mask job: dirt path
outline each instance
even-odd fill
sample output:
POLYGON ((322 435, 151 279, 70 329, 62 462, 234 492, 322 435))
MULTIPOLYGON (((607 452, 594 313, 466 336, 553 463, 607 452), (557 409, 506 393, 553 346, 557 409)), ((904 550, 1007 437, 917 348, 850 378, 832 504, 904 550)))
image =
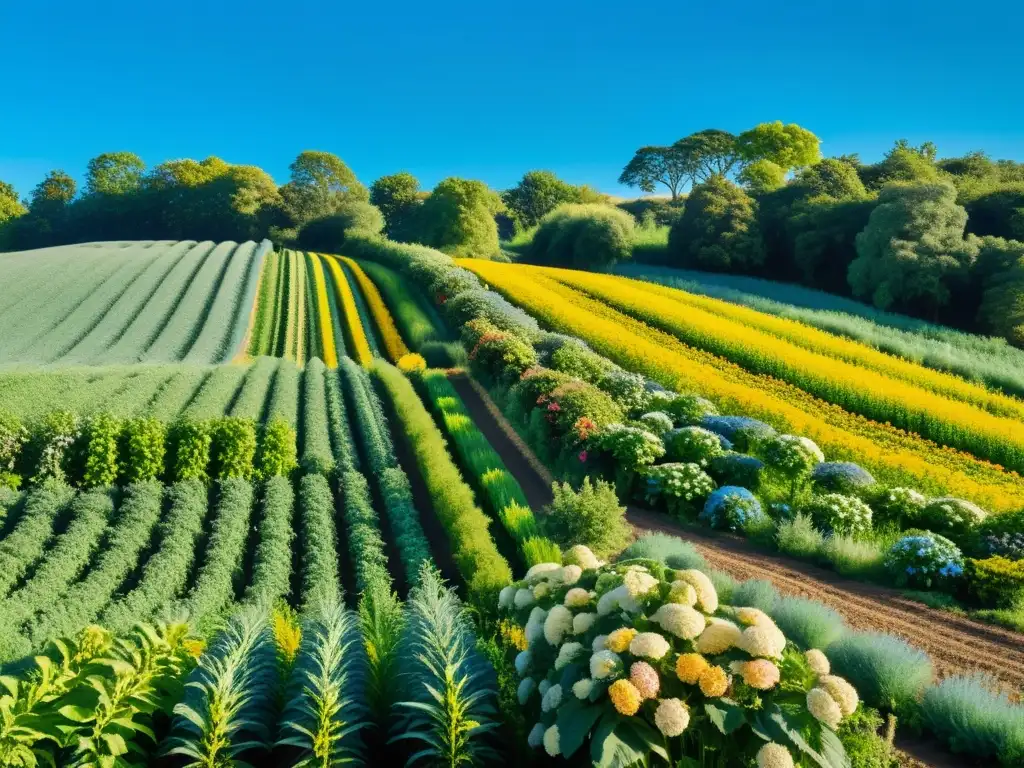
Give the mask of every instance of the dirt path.
MULTIPOLYGON (((663 531, 693 542, 710 566, 723 570, 740 580, 755 578, 770 580, 782 594, 813 598, 837 610, 853 629, 878 631, 896 635, 931 654, 938 676, 975 671, 990 673, 1018 691, 1024 689, 1024 635, 929 607, 902 597, 898 590, 849 580, 830 570, 755 549, 744 539, 683 527, 666 515, 631 507, 626 516, 638 531, 663 531)), ((477 382, 463 375, 452 377, 452 382, 475 421, 522 487, 535 511, 550 500, 550 475, 540 464, 477 382)))

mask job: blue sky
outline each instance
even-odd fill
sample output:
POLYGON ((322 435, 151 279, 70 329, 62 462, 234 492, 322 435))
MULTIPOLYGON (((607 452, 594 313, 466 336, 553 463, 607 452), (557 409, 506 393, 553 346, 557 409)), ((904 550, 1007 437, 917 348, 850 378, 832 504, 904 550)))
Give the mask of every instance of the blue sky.
POLYGON ((133 150, 151 166, 170 158, 220 156, 230 162, 260 165, 283 183, 291 159, 304 148, 339 153, 366 184, 386 173, 409 169, 428 188, 448 174, 482 179, 497 188, 509 187, 528 169, 549 167, 567 180, 629 195, 615 180, 637 146, 670 142, 692 131, 714 127, 738 132, 760 121, 799 122, 821 137, 825 154, 857 153, 874 161, 899 137, 936 141, 943 156, 981 148, 994 156, 1024 160, 1024 59, 1019 52, 1024 13, 1019 3, 876 0, 846 2, 617 2, 564 0, 493 2, 388 2, 188 0, 161 4, 124 0, 11 0, 0 4, 0 45, 5 65, 0 111, 0 177, 26 195, 50 168, 60 167, 81 178, 87 159, 103 151, 133 150))

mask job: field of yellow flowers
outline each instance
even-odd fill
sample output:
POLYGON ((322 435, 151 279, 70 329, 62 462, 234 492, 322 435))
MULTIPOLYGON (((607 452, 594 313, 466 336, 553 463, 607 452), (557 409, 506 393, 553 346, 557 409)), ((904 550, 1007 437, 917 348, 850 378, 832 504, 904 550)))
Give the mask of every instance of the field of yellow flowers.
POLYGON ((376 286, 354 260, 346 257, 341 257, 342 262, 349 268, 365 298, 388 356, 392 362, 397 362, 410 352, 400 334, 393 318, 376 286))
MULTIPOLYGON (((921 437, 917 430, 903 430, 881 420, 872 420, 860 412, 822 398, 777 374, 749 370, 720 355, 686 344, 678 335, 661 330, 610 306, 612 292, 598 297, 588 273, 565 273, 586 280, 593 296, 556 280, 546 269, 463 259, 460 263, 553 330, 574 334, 623 367, 646 375, 673 389, 700 393, 726 411, 762 419, 781 429, 812 438, 832 457, 848 459, 869 467, 880 479, 896 484, 910 484, 936 494, 958 494, 998 512, 1017 508, 1024 493, 1024 478, 984 459, 921 437)), ((979 445, 1004 439, 1014 446, 1024 441, 1024 434, 1010 432, 1011 420, 973 406, 969 412, 991 431, 976 433, 979 445)), ((640 308, 658 306, 656 294, 646 294, 630 304, 640 308)), ((764 334, 759 340, 763 357, 770 341, 781 344, 781 339, 764 334)), ((949 398, 941 414, 958 413, 955 406, 969 407, 949 398)), ((838 359, 826 359, 830 368, 857 367, 838 359)), ((880 373, 865 366, 858 369, 863 380, 880 373)), ((906 381, 892 377, 890 387, 911 387, 906 381)), ((939 397, 921 386, 914 391, 921 396, 939 397)), ((679 314, 687 318, 697 309, 684 308, 679 314)), ((808 351, 790 344, 797 353, 808 351)))

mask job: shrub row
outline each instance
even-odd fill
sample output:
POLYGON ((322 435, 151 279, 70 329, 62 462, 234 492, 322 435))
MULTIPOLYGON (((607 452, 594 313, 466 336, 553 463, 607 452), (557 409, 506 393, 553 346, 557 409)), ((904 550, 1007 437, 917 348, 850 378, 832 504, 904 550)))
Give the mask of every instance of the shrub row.
POLYGON ((327 370, 323 362, 318 358, 313 358, 307 364, 303 378, 302 420, 303 428, 303 439, 301 465, 303 472, 327 475, 334 471, 335 464, 332 450, 328 424, 329 420, 325 388, 325 377, 327 370))
MULTIPOLYGON (((250 419, 225 417, 206 420, 182 419, 169 425, 155 418, 134 418, 119 420, 106 413, 96 414, 83 421, 71 412, 54 411, 27 428, 10 414, 0 416, 0 466, 10 468, 0 472, 0 485, 17 488, 25 475, 37 484, 49 479, 89 488, 135 483, 153 479, 180 480, 237 477, 267 477, 290 473, 295 465, 295 434, 283 419, 273 418, 257 433, 257 424, 250 419)), ((328 443, 327 454, 330 459, 329 441, 324 421, 324 438, 328 443)))
POLYGON ((339 479, 343 503, 342 516, 350 560, 353 565, 357 590, 363 592, 374 578, 384 577, 390 585, 391 580, 387 568, 387 557, 378 517, 373 507, 368 484, 363 474, 353 470, 343 473, 339 479))
POLYGON ((337 535, 334 520, 334 501, 329 482, 323 474, 307 474, 300 479, 298 497, 302 547, 300 604, 307 609, 325 602, 337 603, 341 598, 341 590, 338 572, 337 535))
POLYGON ((22 514, 15 525, 0 543, 0 597, 6 597, 13 586, 22 578, 33 563, 41 557, 52 534, 55 521, 74 497, 74 491, 59 481, 49 480, 31 489, 27 494, 22 514))
POLYGON ((414 379, 421 384, 425 398, 437 417, 446 434, 453 442, 456 454, 472 485, 493 516, 497 517, 518 545, 526 566, 530 567, 539 562, 550 562, 558 549, 557 545, 540 535, 536 521, 524 493, 489 442, 472 420, 456 391, 442 371, 432 370, 414 379))
POLYGON ((465 483, 448 453, 445 441, 412 385, 397 368, 378 360, 370 371, 388 396, 402 431, 406 435, 434 504, 434 509, 448 534, 454 560, 468 587, 473 600, 479 606, 491 606, 498 591, 511 580, 511 569, 498 550, 489 532, 489 519, 475 504, 472 491, 465 483))

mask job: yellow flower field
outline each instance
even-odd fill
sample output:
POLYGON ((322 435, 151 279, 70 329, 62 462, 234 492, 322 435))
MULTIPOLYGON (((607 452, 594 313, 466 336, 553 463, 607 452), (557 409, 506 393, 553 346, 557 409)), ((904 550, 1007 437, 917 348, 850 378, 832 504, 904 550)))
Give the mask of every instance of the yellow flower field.
POLYGON ((320 256, 316 254, 310 254, 310 261, 312 268, 316 294, 316 303, 318 310, 318 324, 325 365, 329 368, 337 368, 338 359, 333 329, 326 283, 320 256))
MULTIPOLYGON (((712 352, 753 371, 783 379, 820 398, 877 421, 887 422, 932 440, 1021 471, 1024 467, 1024 413, 1015 413, 1016 418, 996 415, 972 404, 944 396, 917 384, 907 371, 901 379, 856 363, 825 355, 728 318, 712 314, 694 303, 681 302, 676 297, 684 292, 666 288, 647 290, 648 284, 618 277, 585 272, 525 267, 589 295, 651 325, 675 335, 684 342, 712 352)), ((1009 398, 1002 398, 1007 406, 1024 406, 1009 398)), ((906 368, 927 371, 923 367, 906 364, 906 368)), ((934 379, 942 380, 943 375, 931 372, 934 379)), ((849 347, 870 350, 850 342, 849 347)), ((979 395, 989 394, 979 387, 979 395)))
POLYGON ((574 334, 625 368, 645 374, 671 388, 703 394, 727 412, 761 418, 778 428, 815 439, 831 459, 847 459, 861 463, 886 482, 915 486, 930 493, 951 494, 967 498, 996 511, 1016 510, 1024 497, 1024 478, 1000 467, 849 412, 815 398, 792 385, 769 376, 755 374, 710 353, 689 347, 673 336, 650 327, 527 267, 475 260, 459 260, 459 264, 471 270, 553 330, 574 334))
POLYGON ((336 257, 324 254, 324 259, 333 277, 340 301, 341 308, 345 318, 344 322, 349 336, 349 347, 353 352, 354 359, 363 366, 371 363, 373 358, 366 335, 365 330, 362 325, 351 288, 336 257))
POLYGON ((392 362, 396 362, 410 352, 400 335, 393 318, 376 286, 354 260, 346 257, 341 257, 342 261, 348 266, 362 291, 382 339, 386 351, 392 362))

